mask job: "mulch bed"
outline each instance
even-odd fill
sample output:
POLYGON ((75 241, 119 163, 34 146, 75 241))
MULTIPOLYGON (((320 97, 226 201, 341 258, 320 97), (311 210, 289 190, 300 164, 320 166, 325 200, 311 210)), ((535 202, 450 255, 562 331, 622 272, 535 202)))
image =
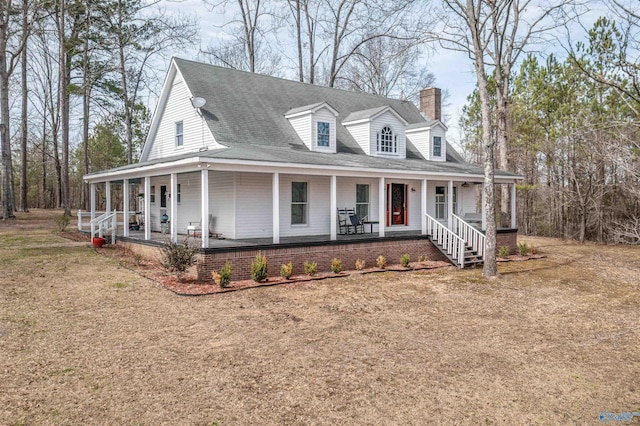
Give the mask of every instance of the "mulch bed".
POLYGON ((546 256, 544 255, 536 254, 532 254, 523 256, 518 254, 514 255, 511 255, 505 258, 501 257, 497 257, 497 262, 523 261, 546 258, 546 256))

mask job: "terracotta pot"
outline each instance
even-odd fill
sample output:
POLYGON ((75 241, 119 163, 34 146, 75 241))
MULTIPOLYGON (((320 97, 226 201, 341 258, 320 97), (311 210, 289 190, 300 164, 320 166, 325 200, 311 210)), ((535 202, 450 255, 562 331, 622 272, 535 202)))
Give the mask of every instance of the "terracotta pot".
POLYGON ((93 247, 97 248, 101 248, 104 244, 105 243, 105 239, 100 237, 94 237, 92 240, 93 247))

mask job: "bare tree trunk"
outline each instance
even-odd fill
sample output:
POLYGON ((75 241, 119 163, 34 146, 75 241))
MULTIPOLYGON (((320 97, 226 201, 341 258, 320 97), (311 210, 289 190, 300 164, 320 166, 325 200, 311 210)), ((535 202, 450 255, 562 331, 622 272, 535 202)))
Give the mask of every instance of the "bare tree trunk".
POLYGON ((70 199, 69 170, 69 123, 70 115, 68 86, 70 65, 68 62, 68 56, 66 48, 65 23, 65 0, 60 0, 59 7, 59 27, 58 29, 60 38, 59 69, 60 86, 59 90, 61 117, 62 168, 61 169, 61 203, 64 210, 64 214, 70 216, 71 212, 70 199))
MULTIPOLYGON (((89 157, 88 153, 89 125, 90 101, 91 91, 92 83, 91 85, 89 58, 89 38, 87 35, 84 40, 83 59, 83 77, 84 81, 83 86, 83 169, 85 175, 89 173, 89 157)), ((89 183, 83 183, 82 192, 82 203, 84 211, 89 209, 89 183)), ((91 10, 87 9, 87 16, 90 16, 91 10)), ((87 3, 87 8, 91 7, 89 3, 87 3)))
MULTIPOLYGON (((21 84, 22 98, 21 121, 21 169, 20 192, 20 211, 24 212, 28 212, 28 202, 27 198, 28 192, 28 184, 27 180, 28 176, 27 152, 28 130, 28 100, 27 77, 27 48, 26 42, 21 55, 21 84)), ((23 5, 22 26, 24 34, 23 36, 25 40, 27 39, 28 23, 28 3, 25 1, 23 5)))
POLYGON ((1 157, 0 172, 1 178, 2 218, 6 219, 14 217, 13 192, 12 179, 11 179, 13 167, 12 168, 11 147, 9 126, 10 122, 9 93, 9 79, 10 73, 8 68, 6 52, 10 9, 11 7, 11 0, 3 1, 0 7, 0 48, 1 53, 0 56, 0 145, 1 157))

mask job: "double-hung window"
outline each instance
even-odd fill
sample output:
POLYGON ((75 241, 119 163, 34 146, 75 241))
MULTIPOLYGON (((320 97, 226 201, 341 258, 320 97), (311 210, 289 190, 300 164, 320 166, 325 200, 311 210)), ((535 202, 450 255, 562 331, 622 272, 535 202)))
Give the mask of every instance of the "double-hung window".
POLYGON ((181 201, 181 184, 177 184, 177 196, 176 201, 179 205, 181 201))
POLYGON ((317 147, 330 147, 330 123, 326 122, 317 122, 317 147))
MULTIPOLYGON (((443 186, 436 186, 435 205, 435 215, 436 219, 445 219, 448 217, 447 212, 448 209, 447 188, 443 186)), ((453 187, 453 212, 455 213, 457 210, 457 187, 453 187)))
POLYGON ((151 185, 150 189, 149 200, 150 198, 150 203, 155 203, 155 185, 151 185))
POLYGON ((292 182, 291 222, 292 225, 298 225, 307 224, 308 201, 307 186, 308 188, 307 182, 292 182))
POLYGON ((183 146, 184 142, 183 135, 183 121, 179 121, 175 123, 175 143, 176 147, 180 147, 183 146))
POLYGON ((442 138, 439 136, 434 136, 433 139, 433 157, 441 157, 442 155, 442 138))
POLYGON ((369 184, 356 184, 356 213, 358 217, 362 220, 368 219, 369 213, 369 184))
POLYGON ((393 134, 393 132, 390 127, 386 126, 377 134, 377 143, 376 147, 378 152, 383 153, 397 153, 397 136, 393 134))

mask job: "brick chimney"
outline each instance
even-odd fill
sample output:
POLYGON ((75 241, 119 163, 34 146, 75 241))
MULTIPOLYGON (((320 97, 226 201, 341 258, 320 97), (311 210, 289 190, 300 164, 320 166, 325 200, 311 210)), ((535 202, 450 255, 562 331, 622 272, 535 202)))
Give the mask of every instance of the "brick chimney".
POLYGON ((420 90, 420 111, 427 116, 428 119, 433 120, 442 120, 441 109, 441 89, 432 87, 420 90))

